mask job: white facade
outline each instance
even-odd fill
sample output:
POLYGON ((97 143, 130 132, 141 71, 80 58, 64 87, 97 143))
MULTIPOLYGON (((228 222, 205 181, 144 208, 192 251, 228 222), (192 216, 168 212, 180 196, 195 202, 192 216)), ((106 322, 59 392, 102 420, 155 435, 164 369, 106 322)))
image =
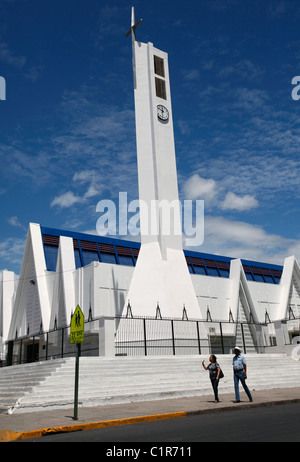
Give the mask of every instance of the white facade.
MULTIPOLYGON (((29 229, 19 281, 12 272, 3 271, 1 277, 0 295, 1 305, 1 326, 2 342, 24 336, 31 336, 40 332, 69 325, 71 316, 78 303, 87 318, 111 318, 122 315, 124 304, 128 299, 132 278, 136 267, 97 261, 76 269, 74 244, 78 239, 78 235, 61 231, 56 233, 58 245, 55 271, 47 269, 46 254, 43 230, 40 225, 31 223, 29 229)), ((236 259, 230 261, 230 270, 229 277, 217 277, 206 275, 190 274, 190 278, 199 308, 199 315, 195 317, 191 312, 187 296, 185 300, 185 313, 188 318, 207 319, 208 313, 211 320, 215 322, 232 320, 236 322, 251 321, 261 323, 297 318, 294 322, 289 323, 290 335, 299 335, 300 300, 300 269, 294 257, 285 259, 280 284, 250 281, 246 277, 244 269, 247 262, 236 259)), ((148 316, 156 317, 157 301, 163 318, 169 317, 169 313, 165 308, 163 302, 156 297, 148 316)), ((130 302, 133 316, 140 316, 143 311, 143 306, 130 302)), ((104 242, 105 238, 80 234, 81 240, 104 242)), ((234 323, 227 325, 227 335, 234 335, 234 323)), ((179 318, 183 318, 183 310, 180 311, 179 318)), ((123 241, 125 246, 133 243, 123 241)))
POLYGON ((0 272, 0 360, 4 357, 5 353, 4 349, 4 343, 8 338, 8 334, 11 321, 17 284, 18 282, 18 277, 11 271, 4 270, 0 272))

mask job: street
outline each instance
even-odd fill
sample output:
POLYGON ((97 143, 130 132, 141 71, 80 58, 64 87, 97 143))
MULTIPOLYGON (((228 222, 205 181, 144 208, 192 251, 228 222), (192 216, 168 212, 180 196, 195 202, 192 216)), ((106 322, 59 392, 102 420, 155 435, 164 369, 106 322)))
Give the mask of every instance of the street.
MULTIPOLYGON (((123 443, 127 444, 133 442, 132 448, 138 447, 137 443, 170 442, 176 447, 182 443, 182 456, 189 456, 188 445, 183 443, 204 442, 300 442, 300 403, 261 407, 243 410, 226 411, 151 422, 85 431, 66 433, 25 440, 24 442, 88 442, 123 443)), ((109 450, 113 451, 118 449, 117 445, 111 444, 105 444, 101 453, 110 456, 105 451, 109 450)), ((155 458, 161 455, 167 454, 156 454, 155 458)), ((175 455, 180 457, 180 452, 175 455)))

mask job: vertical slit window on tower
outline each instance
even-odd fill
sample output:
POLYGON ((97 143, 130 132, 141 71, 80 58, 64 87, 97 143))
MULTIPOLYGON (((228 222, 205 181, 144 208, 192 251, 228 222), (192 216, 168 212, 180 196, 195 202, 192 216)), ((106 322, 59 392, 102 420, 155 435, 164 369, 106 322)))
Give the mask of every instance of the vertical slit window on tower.
POLYGON ((156 94, 156 96, 166 100, 166 85, 164 80, 157 78, 155 78, 156 94))
POLYGON ((156 74, 162 77, 165 77, 164 65, 164 61, 163 59, 159 57, 154 55, 154 66, 155 74, 156 74))

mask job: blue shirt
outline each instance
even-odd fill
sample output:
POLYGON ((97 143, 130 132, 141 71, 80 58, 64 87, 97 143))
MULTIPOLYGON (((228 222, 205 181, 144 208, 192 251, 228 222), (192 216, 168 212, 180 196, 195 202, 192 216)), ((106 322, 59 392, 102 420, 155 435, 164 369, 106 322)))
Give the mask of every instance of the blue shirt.
POLYGON ((233 367, 235 371, 240 371, 244 370, 244 366, 246 363, 246 361, 244 357, 240 354, 236 357, 237 356, 234 356, 233 361, 233 367))

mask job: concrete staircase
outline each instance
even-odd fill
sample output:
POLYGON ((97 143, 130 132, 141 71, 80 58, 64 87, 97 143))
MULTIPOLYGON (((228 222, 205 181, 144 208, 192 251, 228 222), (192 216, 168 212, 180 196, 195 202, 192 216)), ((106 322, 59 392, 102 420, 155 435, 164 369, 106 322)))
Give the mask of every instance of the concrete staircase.
MULTIPOLYGON (((91 406, 191 396, 213 395, 208 373, 202 367, 201 363, 204 358, 208 364, 207 357, 197 356, 155 356, 150 357, 117 357, 113 358, 85 357, 80 358, 79 406, 91 406)), ((0 369, 0 408, 11 412, 29 412, 49 409, 73 407, 74 393, 75 358, 68 358, 17 366, 13 366, 0 369)), ((248 354, 246 357, 248 369, 248 385, 251 390, 296 387, 300 386, 300 361, 296 361, 285 355, 279 354, 267 355, 248 354)), ((225 375, 219 386, 219 393, 233 393, 232 362, 232 355, 219 355, 218 360, 225 375)))

